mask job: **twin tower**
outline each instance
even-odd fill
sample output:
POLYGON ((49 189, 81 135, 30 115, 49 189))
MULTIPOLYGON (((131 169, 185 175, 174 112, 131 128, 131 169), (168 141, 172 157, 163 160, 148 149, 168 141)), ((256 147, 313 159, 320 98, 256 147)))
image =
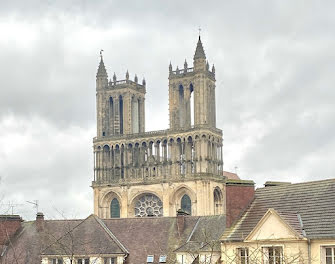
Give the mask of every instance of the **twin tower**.
POLYGON ((222 165, 222 131, 216 128, 215 85, 215 70, 214 66, 210 68, 199 36, 193 60, 193 67, 189 67, 186 61, 183 68, 174 70, 169 65, 169 106, 170 128, 165 130, 145 132, 145 104, 146 84, 145 79, 140 84, 135 74, 134 80, 130 80, 128 71, 124 80, 117 80, 116 75, 109 81, 102 56, 96 77, 97 127, 97 137, 93 138, 94 150, 94 178, 92 185, 94 192, 94 213, 102 218, 127 217, 148 217, 175 216, 178 210, 191 215, 212 215, 225 213, 225 188, 226 178, 223 174, 222 165))

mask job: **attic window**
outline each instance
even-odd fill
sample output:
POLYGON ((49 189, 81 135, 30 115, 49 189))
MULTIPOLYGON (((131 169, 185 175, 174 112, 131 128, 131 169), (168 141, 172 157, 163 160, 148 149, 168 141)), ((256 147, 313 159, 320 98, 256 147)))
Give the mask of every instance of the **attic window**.
POLYGON ((166 263, 166 257, 167 259, 166 255, 161 255, 159 259, 159 263, 166 263))
POLYGON ((153 263, 154 261, 154 255, 148 255, 147 258, 147 263, 153 263))

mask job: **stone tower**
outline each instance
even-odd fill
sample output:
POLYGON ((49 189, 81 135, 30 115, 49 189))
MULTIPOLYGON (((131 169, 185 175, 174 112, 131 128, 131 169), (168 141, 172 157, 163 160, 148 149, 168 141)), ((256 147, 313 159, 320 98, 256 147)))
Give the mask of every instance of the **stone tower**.
POLYGON ((215 128, 216 124, 215 107, 215 69, 213 65, 212 71, 209 70, 209 66, 205 54, 200 37, 199 38, 193 60, 194 68, 189 68, 185 59, 184 68, 180 70, 177 67, 176 71, 172 71, 172 66, 170 63, 169 74, 169 97, 170 129, 186 128, 190 128, 192 124, 191 123, 191 94, 194 92, 194 126, 206 126, 215 128))
POLYGON ((181 209, 192 215, 211 215, 225 213, 225 188, 227 179, 223 174, 222 163, 222 131, 216 127, 215 104, 215 68, 209 69, 200 36, 193 59, 193 67, 189 67, 185 59, 184 68, 173 71, 171 62, 169 68, 169 99, 170 129, 157 131, 145 132, 144 98, 146 90, 146 84, 144 80, 140 86, 136 75, 134 81, 130 81, 128 71, 125 80, 117 81, 114 73, 113 80, 109 81, 102 57, 99 66, 96 80, 97 98, 97 135, 94 139, 94 178, 92 185, 94 192, 94 213, 103 218, 117 217, 175 216, 177 210, 181 209))
POLYGON ((131 134, 143 132, 145 131, 145 107, 144 103, 146 90, 145 87, 145 79, 140 85, 138 82, 138 77, 135 75, 134 81, 129 80, 129 74, 127 70, 125 80, 117 80, 115 73, 114 72, 113 79, 108 82, 108 77, 103 60, 102 55, 100 62, 96 78, 96 86, 97 96, 96 100, 97 112, 97 138, 127 134, 131 134))

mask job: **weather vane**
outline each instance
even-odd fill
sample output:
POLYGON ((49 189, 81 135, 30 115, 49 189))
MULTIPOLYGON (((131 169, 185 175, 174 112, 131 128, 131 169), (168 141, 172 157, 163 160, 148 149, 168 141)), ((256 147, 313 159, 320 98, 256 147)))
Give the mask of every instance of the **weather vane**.
POLYGON ((102 54, 104 50, 102 48, 100 51, 100 56, 102 59, 102 54))
POLYGON ((199 33, 199 37, 201 33, 201 28, 200 25, 198 29, 199 33))

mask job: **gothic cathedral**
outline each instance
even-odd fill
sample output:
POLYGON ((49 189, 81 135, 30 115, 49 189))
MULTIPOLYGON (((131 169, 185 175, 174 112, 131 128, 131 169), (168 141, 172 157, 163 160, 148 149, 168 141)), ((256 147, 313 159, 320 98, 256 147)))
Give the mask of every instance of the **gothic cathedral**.
POLYGON ((93 140, 94 150, 94 178, 92 185, 94 192, 94 213, 102 218, 164 216, 175 216, 177 211, 199 216, 225 214, 225 195, 226 178, 223 173, 222 150, 222 131, 216 127, 215 86, 215 67, 209 68, 200 37, 198 41, 193 61, 193 67, 189 67, 185 60, 184 68, 174 70, 169 65, 169 106, 170 128, 166 130, 145 132, 145 104, 146 84, 145 79, 140 84, 136 75, 134 81, 130 80, 128 71, 125 80, 118 80, 114 74, 113 79, 109 81, 102 56, 96 77, 97 135, 93 140))

